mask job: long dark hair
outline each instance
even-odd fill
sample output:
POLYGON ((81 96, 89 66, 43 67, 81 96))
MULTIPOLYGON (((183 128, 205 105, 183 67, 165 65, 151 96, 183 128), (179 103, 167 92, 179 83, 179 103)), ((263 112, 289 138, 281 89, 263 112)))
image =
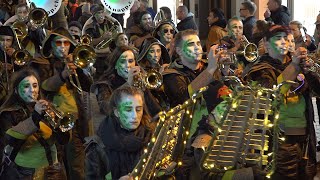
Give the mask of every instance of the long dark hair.
POLYGON ((224 15, 223 11, 219 8, 214 8, 209 12, 211 12, 215 15, 214 16, 219 18, 219 20, 211 25, 211 26, 215 25, 221 27, 221 28, 225 28, 227 24, 227 22, 224 15))
POLYGON ((110 75, 116 74, 116 70, 115 69, 116 63, 119 58, 123 52, 127 51, 131 51, 133 52, 135 61, 136 61, 137 55, 133 49, 131 47, 127 46, 119 46, 121 47, 116 47, 112 53, 110 54, 108 62, 108 67, 100 78, 99 81, 103 81, 110 77, 110 75))
POLYGON ((15 104, 18 104, 19 102, 23 102, 18 93, 18 89, 17 89, 20 82, 26 77, 30 76, 34 76, 37 80, 40 87, 40 79, 38 75, 35 71, 30 68, 27 68, 27 67, 13 73, 10 80, 10 89, 11 91, 9 92, 5 101, 1 106, 0 108, 0 112, 1 112, 5 109, 11 107, 15 104))
MULTIPOLYGON (((113 91, 109 101, 108 110, 107 114, 110 116, 114 116, 114 109, 118 107, 123 97, 123 96, 128 95, 134 96, 135 95, 139 95, 142 97, 143 103, 143 113, 141 121, 141 125, 143 125, 148 128, 152 130, 153 130, 154 127, 150 124, 151 117, 149 113, 145 102, 144 95, 144 94, 141 89, 135 87, 129 86, 122 86, 113 91)), ((119 120, 117 117, 116 119, 119 121, 119 120)))

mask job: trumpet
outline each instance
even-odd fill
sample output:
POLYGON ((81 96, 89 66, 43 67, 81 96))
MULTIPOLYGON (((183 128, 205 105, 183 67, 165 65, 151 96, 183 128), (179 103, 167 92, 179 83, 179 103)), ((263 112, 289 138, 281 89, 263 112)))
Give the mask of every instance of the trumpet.
MULTIPOLYGON (((61 130, 59 131, 65 132, 69 131, 74 127, 75 121, 75 117, 70 113, 65 113, 56 109, 54 105, 51 103, 50 102, 46 108, 44 116, 44 120, 52 129, 56 129, 58 128, 61 130)), ((38 101, 36 100, 35 100, 36 102, 38 101)))
POLYGON ((163 83, 163 77, 161 73, 154 68, 147 71, 143 71, 143 72, 136 76, 134 76, 133 82, 133 86, 142 89, 159 89, 163 83))

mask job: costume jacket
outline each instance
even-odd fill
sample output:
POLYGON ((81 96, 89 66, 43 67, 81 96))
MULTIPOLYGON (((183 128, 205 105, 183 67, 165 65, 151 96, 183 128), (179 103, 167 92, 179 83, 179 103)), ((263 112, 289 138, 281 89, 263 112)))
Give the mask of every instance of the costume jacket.
MULTIPOLYGON (((247 81, 256 81, 264 87, 271 88, 279 83, 279 80, 282 75, 282 71, 292 62, 289 60, 286 61, 288 62, 284 64, 280 61, 272 58, 267 54, 263 55, 251 68, 248 67, 249 71, 245 70, 244 73, 244 79, 247 81)), ((305 80, 304 78, 305 83, 302 87, 297 93, 303 96, 305 100, 306 107, 305 111, 306 127, 306 134, 309 135, 309 147, 308 149, 309 161, 311 164, 316 162, 316 141, 314 125, 313 126, 314 118, 314 114, 311 96, 311 92, 318 94, 320 93, 319 85, 319 77, 315 74, 310 72, 308 73, 304 73, 305 80)), ((287 56, 286 59, 290 59, 287 56)))

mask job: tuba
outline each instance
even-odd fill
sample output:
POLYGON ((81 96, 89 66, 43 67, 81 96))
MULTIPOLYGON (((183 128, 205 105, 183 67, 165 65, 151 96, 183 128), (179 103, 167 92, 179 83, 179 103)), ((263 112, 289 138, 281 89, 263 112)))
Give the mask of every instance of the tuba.
POLYGON ((184 103, 173 108, 167 112, 160 112, 155 118, 159 119, 157 126, 148 145, 140 159, 138 163, 131 174, 132 178, 136 180, 145 180, 156 179, 164 175, 172 175, 172 174, 177 166, 181 165, 181 160, 185 144, 187 139, 189 135, 189 131, 191 126, 191 122, 194 110, 196 104, 198 99, 201 98, 203 92, 207 90, 207 87, 203 87, 188 100, 184 103))
POLYGON ((254 43, 250 43, 244 35, 243 34, 241 44, 244 48, 244 50, 242 51, 238 51, 237 54, 239 55, 243 55, 247 61, 251 63, 252 62, 256 61, 258 57, 258 49, 256 45, 254 43))
POLYGON ((101 0, 101 2, 103 5, 109 12, 117 14, 122 14, 129 10, 130 10, 133 5, 135 1, 136 0, 122 0, 118 1, 110 0, 101 0))

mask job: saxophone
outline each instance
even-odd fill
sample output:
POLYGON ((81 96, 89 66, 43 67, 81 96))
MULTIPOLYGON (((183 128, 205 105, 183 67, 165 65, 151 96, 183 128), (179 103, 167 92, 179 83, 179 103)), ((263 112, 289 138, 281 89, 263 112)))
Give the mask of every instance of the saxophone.
MULTIPOLYGON (((227 109, 221 119, 222 123, 214 123, 217 124, 210 143, 201 160, 201 168, 206 171, 217 173, 223 173, 229 170, 240 169, 244 167, 257 167, 261 173, 267 177, 271 176, 275 169, 276 152, 278 148, 279 134, 280 132, 277 121, 279 117, 278 109, 282 97, 279 90, 282 85, 290 83, 295 84, 295 82, 287 81, 272 89, 264 88, 260 86, 245 86, 241 84, 235 88, 231 97, 228 101, 227 109), (272 148, 268 147, 272 144, 272 148)), ((226 77, 228 78, 235 79, 235 77, 226 77)))
POLYGON ((188 100, 182 104, 177 106, 173 108, 167 112, 161 112, 156 116, 159 120, 156 128, 151 140, 148 145, 140 159, 138 163, 131 174, 131 177, 136 180, 145 180, 154 179, 163 175, 169 175, 173 173, 176 166, 181 164, 181 157, 183 153, 187 138, 189 134, 193 112, 198 99, 201 98, 203 92, 207 90, 208 87, 203 87, 197 92, 188 100))

